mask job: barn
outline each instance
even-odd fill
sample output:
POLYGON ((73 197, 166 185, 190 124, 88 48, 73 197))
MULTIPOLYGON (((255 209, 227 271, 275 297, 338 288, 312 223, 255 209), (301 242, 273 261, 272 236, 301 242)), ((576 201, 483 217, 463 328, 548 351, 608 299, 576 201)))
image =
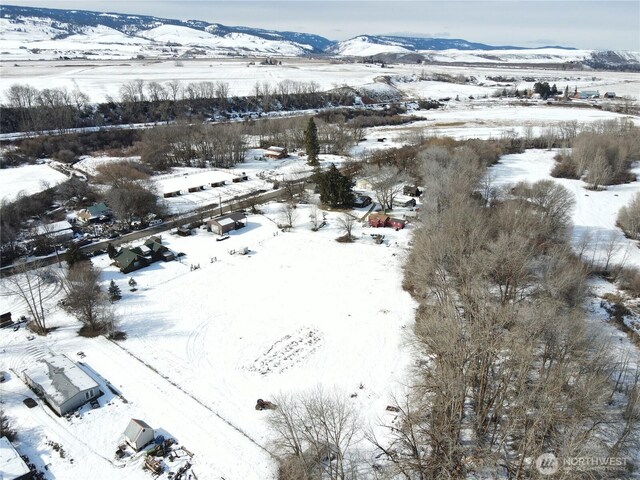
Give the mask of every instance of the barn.
POLYGON ((152 427, 151 427, 145 422, 141 420, 132 418, 126 428, 124 433, 125 441, 133 448, 137 451, 141 450, 147 445, 153 441, 155 437, 155 433, 152 427))

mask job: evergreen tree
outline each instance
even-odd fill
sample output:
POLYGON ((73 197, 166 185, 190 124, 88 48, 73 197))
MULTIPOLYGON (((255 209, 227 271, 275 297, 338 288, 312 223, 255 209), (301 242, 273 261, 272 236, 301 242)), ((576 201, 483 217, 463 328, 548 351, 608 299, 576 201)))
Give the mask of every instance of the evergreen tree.
POLYGON ((131 277, 128 283, 131 288, 131 291, 135 291, 136 290, 137 282, 133 279, 135 278, 131 277))
POLYGON ((109 297, 112 303, 115 301, 119 300, 122 298, 121 291, 119 287, 115 282, 114 280, 111 280, 108 290, 109 297))
POLYGON ((69 267, 73 266, 75 263, 88 259, 85 253, 81 251, 79 246, 75 242, 70 242, 68 246, 67 250, 64 255, 64 258, 68 264, 69 267))
POLYGON ((107 247, 107 253, 110 259, 112 259, 117 255, 117 251, 115 247, 114 247, 112 243, 109 243, 107 247))
POLYGON ((313 118, 310 118, 304 131, 304 145, 308 158, 307 164, 315 166, 319 165, 318 156, 320 149, 317 132, 317 128, 313 118))
POLYGON ((352 191, 353 183, 349 177, 343 174, 336 168, 335 164, 331 164, 330 168, 324 172, 319 172, 317 176, 321 202, 330 206, 335 207, 343 205, 351 205, 355 196, 352 191))

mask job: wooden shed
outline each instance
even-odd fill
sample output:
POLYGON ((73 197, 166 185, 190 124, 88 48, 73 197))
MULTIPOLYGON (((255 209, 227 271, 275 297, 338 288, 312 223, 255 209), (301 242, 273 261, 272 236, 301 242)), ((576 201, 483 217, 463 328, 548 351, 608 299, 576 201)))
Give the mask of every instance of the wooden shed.
POLYGON ((247 175, 243 172, 242 174, 232 179, 232 182, 234 183, 238 183, 249 180, 248 179, 248 175, 247 175))
POLYGON ((12 320, 12 314, 11 312, 7 312, 0 315, 0 328, 12 325, 14 323, 12 320))
POLYGON ((141 420, 132 418, 125 430, 124 434, 125 440, 131 447, 137 451, 141 451, 145 446, 154 441, 155 437, 155 433, 152 427, 151 427, 145 422, 141 420))
POLYGON ((207 223, 208 229, 215 233, 221 235, 230 231, 242 228, 246 225, 246 215, 241 212, 235 212, 224 215, 211 219, 207 223))

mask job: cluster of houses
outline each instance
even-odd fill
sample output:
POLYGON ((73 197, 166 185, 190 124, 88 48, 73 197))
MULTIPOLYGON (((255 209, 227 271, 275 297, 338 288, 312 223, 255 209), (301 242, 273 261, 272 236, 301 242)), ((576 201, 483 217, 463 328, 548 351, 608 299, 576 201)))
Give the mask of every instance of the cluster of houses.
POLYGON ((134 247, 124 247, 119 250, 113 258, 114 264, 125 274, 145 267, 155 262, 160 261, 168 262, 175 259, 175 254, 169 248, 162 244, 162 238, 159 236, 152 236, 141 245, 134 247))
MULTIPOLYGON (((34 237, 45 236, 53 242, 57 244, 63 244, 73 239, 75 232, 73 224, 72 226, 73 219, 66 220, 39 225, 35 228, 34 237)), ((97 203, 87 208, 79 210, 75 216, 75 221, 82 225, 94 224, 110 220, 112 217, 111 209, 104 203, 97 203)))

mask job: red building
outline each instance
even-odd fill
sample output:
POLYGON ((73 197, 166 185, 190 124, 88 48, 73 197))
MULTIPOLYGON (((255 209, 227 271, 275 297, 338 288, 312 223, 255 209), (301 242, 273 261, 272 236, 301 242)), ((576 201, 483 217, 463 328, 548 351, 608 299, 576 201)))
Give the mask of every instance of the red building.
POLYGON ((368 217, 369 225, 372 227, 383 227, 394 228, 395 230, 399 230, 404 228, 406 224, 404 220, 391 217, 385 214, 381 213, 373 213, 368 217))

